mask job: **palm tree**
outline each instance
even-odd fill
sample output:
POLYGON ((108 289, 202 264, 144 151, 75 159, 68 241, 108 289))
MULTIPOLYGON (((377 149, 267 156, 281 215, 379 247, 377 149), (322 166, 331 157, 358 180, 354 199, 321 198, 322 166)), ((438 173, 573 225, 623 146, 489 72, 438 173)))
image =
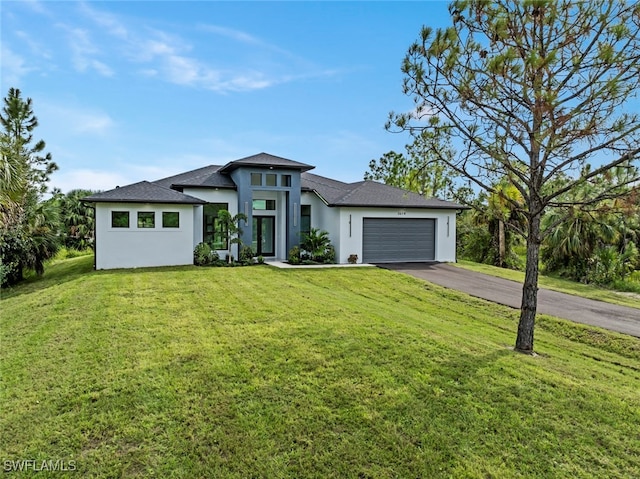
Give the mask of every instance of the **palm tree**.
POLYGON ((586 183, 573 191, 566 205, 551 209, 545 216, 542 223, 542 231, 546 231, 541 249, 541 258, 547 271, 558 272, 576 280, 585 281, 589 268, 589 263, 598 248, 616 243, 621 233, 616 216, 617 209, 611 200, 602 201, 595 204, 590 204, 589 199, 597 196, 598 185, 586 183))
POLYGON ((70 190, 66 195, 60 197, 61 219, 64 229, 65 243, 67 247, 82 250, 92 246, 94 235, 94 227, 95 221, 93 208, 82 203, 81 199, 94 193, 94 191, 81 189, 70 190))
POLYGON ((16 216, 19 216, 21 200, 26 191, 27 184, 25 170, 26 164, 21 157, 12 151, 8 135, 2 133, 0 137, 0 228, 11 223, 16 221, 16 216))
POLYGON ((54 201, 39 202, 32 208, 30 208, 26 223, 26 230, 30 243, 29 253, 26 259, 25 266, 32 269, 39 275, 43 275, 45 261, 53 257, 59 249, 60 245, 60 238, 58 234, 59 222, 59 211, 57 205, 54 201))

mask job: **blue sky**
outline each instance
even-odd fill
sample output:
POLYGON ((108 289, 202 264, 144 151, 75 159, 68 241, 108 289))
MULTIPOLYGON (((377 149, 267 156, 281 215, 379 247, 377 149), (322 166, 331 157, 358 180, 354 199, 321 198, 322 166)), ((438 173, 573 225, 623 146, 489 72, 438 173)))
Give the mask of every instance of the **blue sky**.
POLYGON ((402 151, 408 136, 385 132, 384 124, 390 111, 411 111, 411 99, 402 94, 401 60, 423 25, 441 27, 449 22, 446 2, 58 2, 21 0, 1 2, 1 82, 3 98, 10 87, 21 88, 24 97, 32 97, 40 124, 34 136, 44 139, 60 170, 53 175, 51 185, 66 191, 74 188, 107 189, 145 179, 151 180, 211 164, 220 164, 263 151, 316 166, 314 173, 349 182, 361 180, 370 160, 390 150, 402 151))

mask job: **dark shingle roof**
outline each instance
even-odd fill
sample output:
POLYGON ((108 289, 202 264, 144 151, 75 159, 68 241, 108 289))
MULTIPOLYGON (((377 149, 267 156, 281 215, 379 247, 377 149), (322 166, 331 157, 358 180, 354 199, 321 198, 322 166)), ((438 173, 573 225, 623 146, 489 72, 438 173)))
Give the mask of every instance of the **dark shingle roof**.
POLYGON ((144 181, 83 198, 88 202, 126 202, 204 204, 203 200, 175 191, 187 187, 222 188, 236 189, 235 184, 228 173, 239 167, 250 166, 296 169, 301 171, 301 185, 303 190, 315 192, 324 202, 330 206, 413 208, 466 209, 463 205, 434 198, 427 198, 415 193, 373 181, 364 181, 353 183, 346 183, 306 172, 314 166, 263 153, 231 162, 224 166, 211 165, 151 182, 144 181))
POLYGON ((229 176, 220 173, 221 166, 217 165, 210 165, 205 167, 183 173, 169 177, 154 181, 154 184, 168 188, 197 187, 236 188, 235 184, 229 176))
POLYGON ((303 173, 301 176, 301 183, 302 189, 314 192, 320 196, 327 204, 332 205, 339 199, 349 192, 350 184, 317 175, 309 173, 303 173))
POLYGON ((310 170, 314 168, 314 166, 276 156, 264 152, 258 154, 230 162, 220 169, 220 172, 227 173, 232 171, 240 167, 245 166, 270 167, 284 169, 291 169, 298 170, 302 172, 310 170))
POLYGON ((464 209, 465 206, 452 202, 441 200, 437 198, 426 198, 418 194, 395 187, 372 181, 363 181, 349 184, 312 174, 304 173, 302 177, 302 184, 303 188, 314 191, 330 206, 377 207, 410 208, 464 209))
POLYGON ((141 181, 141 182, 117 188, 85 197, 83 201, 95 203, 102 202, 120 202, 143 203, 160 203, 183 204, 202 204, 206 203, 205 201, 147 181, 141 181))

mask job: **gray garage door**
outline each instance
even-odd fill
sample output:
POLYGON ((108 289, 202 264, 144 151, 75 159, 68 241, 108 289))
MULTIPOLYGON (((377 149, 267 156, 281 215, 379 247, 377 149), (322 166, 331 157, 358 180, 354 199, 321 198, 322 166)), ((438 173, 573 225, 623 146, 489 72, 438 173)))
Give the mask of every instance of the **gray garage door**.
POLYGON ((435 259, 435 219, 396 218, 363 218, 363 255, 362 262, 367 263, 406 262, 431 261, 435 259))

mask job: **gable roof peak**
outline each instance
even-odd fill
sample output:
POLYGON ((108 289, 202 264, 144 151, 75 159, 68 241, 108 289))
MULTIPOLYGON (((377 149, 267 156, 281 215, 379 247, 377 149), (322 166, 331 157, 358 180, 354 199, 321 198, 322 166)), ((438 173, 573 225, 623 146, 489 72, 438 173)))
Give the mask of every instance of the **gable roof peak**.
POLYGON ((221 173, 228 173, 242 167, 263 167, 281 169, 291 169, 303 172, 313 169, 314 166, 273 155, 263 152, 257 154, 229 162, 218 171, 221 173))

